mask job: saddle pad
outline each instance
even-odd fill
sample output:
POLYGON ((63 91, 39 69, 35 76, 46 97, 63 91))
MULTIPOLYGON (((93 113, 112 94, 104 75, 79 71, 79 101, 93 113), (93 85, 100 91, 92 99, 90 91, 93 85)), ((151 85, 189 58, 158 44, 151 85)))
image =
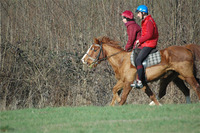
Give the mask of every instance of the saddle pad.
MULTIPOLYGON (((144 67, 149 67, 160 63, 161 61, 160 51, 157 51, 157 52, 149 54, 147 58, 142 62, 144 63, 142 63, 144 67)), ((134 59, 135 57, 134 58, 135 54, 134 49, 131 54, 131 63, 134 67, 135 65, 134 59)))

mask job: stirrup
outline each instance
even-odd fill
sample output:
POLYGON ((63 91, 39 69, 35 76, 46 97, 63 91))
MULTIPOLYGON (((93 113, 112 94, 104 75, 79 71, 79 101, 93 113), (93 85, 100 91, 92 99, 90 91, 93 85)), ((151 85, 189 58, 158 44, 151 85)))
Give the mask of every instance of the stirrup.
POLYGON ((136 80, 133 82, 134 83, 130 85, 131 87, 139 89, 143 88, 143 86, 142 82, 138 83, 136 80))

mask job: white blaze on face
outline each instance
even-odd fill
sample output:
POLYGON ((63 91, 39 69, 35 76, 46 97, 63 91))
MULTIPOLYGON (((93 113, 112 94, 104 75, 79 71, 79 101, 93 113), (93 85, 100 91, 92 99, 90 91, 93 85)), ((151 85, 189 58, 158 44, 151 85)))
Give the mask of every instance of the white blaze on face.
POLYGON ((92 44, 89 49, 88 49, 86 53, 82 58, 81 61, 84 63, 82 64, 86 64, 88 63, 84 61, 84 59, 86 56, 87 55, 88 55, 89 52, 92 46, 92 44))

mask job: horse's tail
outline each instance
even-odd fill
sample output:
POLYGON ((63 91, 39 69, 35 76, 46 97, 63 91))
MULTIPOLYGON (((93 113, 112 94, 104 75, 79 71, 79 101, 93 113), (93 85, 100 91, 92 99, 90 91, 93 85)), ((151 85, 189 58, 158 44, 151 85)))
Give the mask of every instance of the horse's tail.
POLYGON ((194 44, 188 44, 184 46, 186 47, 186 48, 190 50, 193 54, 195 61, 200 61, 200 45, 194 44))

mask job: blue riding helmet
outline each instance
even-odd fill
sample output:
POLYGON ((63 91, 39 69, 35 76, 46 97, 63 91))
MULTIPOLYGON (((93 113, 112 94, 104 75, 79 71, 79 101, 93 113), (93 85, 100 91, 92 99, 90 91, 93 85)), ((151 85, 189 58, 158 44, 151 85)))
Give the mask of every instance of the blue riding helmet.
POLYGON ((136 12, 144 12, 148 14, 148 10, 147 6, 143 5, 141 5, 137 7, 136 12))

